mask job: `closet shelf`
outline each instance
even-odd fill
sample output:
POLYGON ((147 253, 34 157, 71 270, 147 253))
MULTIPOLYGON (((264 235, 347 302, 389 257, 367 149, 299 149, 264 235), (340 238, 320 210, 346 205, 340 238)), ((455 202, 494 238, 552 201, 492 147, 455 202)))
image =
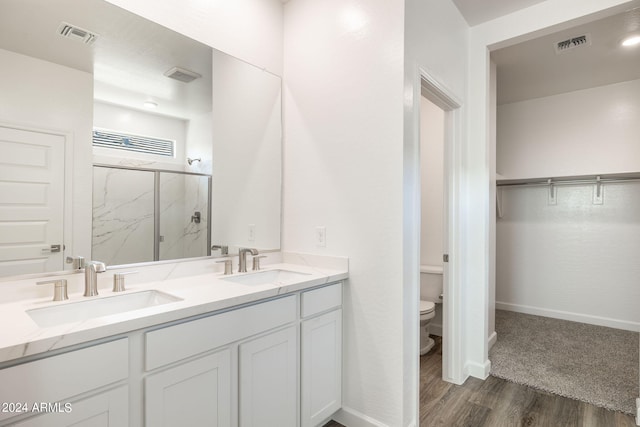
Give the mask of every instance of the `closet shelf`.
POLYGON ((496 187, 521 186, 537 186, 560 185, 601 184, 611 182, 640 181, 640 172, 631 172, 627 173, 605 174, 598 174, 552 177, 545 177, 521 179, 500 179, 496 181, 496 187))

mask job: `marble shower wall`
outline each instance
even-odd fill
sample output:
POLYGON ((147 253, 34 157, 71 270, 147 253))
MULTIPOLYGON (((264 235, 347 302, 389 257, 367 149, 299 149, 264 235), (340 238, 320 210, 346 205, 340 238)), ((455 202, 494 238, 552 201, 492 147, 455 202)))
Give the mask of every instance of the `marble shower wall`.
POLYGON ((162 172, 160 176, 160 233, 163 238, 160 244, 160 260, 204 256, 208 254, 208 241, 207 237, 208 223, 208 177, 168 173, 162 172), (196 212, 200 212, 200 220, 198 224, 194 218, 196 212))
POLYGON ((93 196, 92 259, 99 260, 109 265, 116 265, 150 261, 154 260, 154 172, 100 167, 93 167, 93 196))
MULTIPOLYGON (((154 223, 155 171, 130 170, 104 167, 94 167, 92 259, 103 261, 108 265, 117 265, 141 262, 154 261, 154 223)), ((208 213, 209 179, 205 176, 186 175, 178 173, 160 172, 159 198, 160 210, 160 227, 159 260, 164 260, 203 256, 208 255, 208 213), (199 224, 193 218, 196 212, 200 212, 199 224)))

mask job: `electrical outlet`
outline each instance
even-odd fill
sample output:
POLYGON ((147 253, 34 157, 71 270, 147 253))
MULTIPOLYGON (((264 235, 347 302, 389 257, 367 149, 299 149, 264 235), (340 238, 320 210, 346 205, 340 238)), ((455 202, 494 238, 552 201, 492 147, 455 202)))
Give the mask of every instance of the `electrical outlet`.
POLYGON ((316 228, 316 245, 319 247, 326 247, 326 227, 324 226, 319 226, 317 227, 316 228))
POLYGON ((255 241, 255 224, 249 224, 248 227, 248 241, 252 241, 251 242, 255 241))

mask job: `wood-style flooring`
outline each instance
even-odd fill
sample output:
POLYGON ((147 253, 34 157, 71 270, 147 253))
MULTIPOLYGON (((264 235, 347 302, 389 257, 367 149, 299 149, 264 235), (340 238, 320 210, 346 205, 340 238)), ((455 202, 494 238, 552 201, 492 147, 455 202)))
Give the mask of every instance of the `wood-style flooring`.
MULTIPOLYGON (((632 416, 600 408, 578 401, 550 394, 493 377, 484 381, 471 377, 461 386, 442 381, 442 356, 441 339, 436 336, 436 346, 429 354, 421 357, 420 364, 420 427, 438 426, 451 427, 636 427, 635 421, 632 416)), ((343 427, 339 423, 332 421, 323 427, 343 427)))

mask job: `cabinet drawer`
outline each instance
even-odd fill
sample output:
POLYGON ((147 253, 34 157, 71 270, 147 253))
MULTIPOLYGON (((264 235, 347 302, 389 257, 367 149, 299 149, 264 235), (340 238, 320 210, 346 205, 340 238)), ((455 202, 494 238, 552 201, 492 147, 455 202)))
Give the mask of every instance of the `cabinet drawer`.
MULTIPOLYGON (((128 340, 127 338, 74 351, 0 370, 0 384, 5 385, 0 388, 0 402, 27 402, 30 406, 39 402, 67 402, 70 397, 128 378, 129 373, 128 360, 128 340)), ((0 413, 0 421, 18 414, 0 413)))
POLYGON ((305 318, 342 305, 342 283, 337 283, 335 284, 312 290, 302 293, 301 306, 301 316, 305 318))
POLYGON ((156 330, 146 333, 145 338, 146 349, 145 360, 145 367, 147 371, 203 352, 208 351, 296 320, 296 295, 262 303, 161 329, 156 330))

